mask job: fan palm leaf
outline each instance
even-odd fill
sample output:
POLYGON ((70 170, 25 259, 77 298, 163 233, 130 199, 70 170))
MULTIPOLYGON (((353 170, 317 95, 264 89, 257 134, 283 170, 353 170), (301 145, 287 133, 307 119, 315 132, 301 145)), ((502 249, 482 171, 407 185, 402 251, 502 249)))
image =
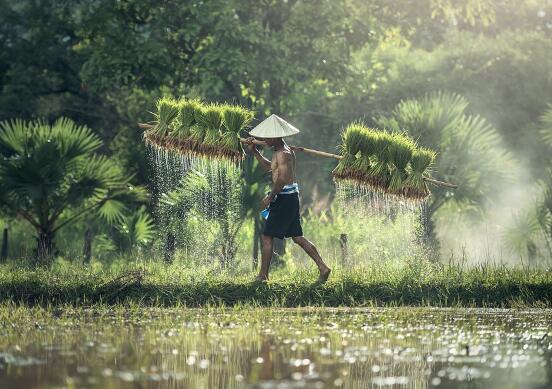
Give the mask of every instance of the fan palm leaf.
POLYGON ((548 108, 540 118, 540 127, 541 127, 540 131, 543 137, 543 139, 548 145, 552 147, 552 103, 548 107, 548 108))
POLYGON ((68 119, 59 119, 51 126, 42 121, 28 122, 17 120, 0 123, 0 148, 4 159, 0 167, 0 181, 3 185, 1 200, 4 207, 8 207, 35 227, 39 235, 38 256, 42 258, 51 251, 51 246, 55 232, 86 214, 101 209, 100 215, 115 217, 120 206, 107 202, 129 198, 136 193, 141 198, 142 190, 131 190, 129 183, 132 177, 124 173, 112 160, 95 154, 102 144, 99 138, 87 128, 76 124, 68 119))

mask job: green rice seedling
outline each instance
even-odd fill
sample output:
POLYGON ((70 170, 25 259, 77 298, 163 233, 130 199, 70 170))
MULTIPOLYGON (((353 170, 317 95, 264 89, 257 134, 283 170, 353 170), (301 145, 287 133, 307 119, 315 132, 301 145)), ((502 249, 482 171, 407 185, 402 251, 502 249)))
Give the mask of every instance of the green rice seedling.
POLYGON ((394 133, 392 136, 393 141, 389 146, 389 156, 391 163, 390 167, 391 169, 391 173, 389 185, 389 191, 393 193, 399 193, 399 192, 403 186, 403 182, 407 176, 406 168, 411 158, 416 146, 411 139, 404 135, 399 133, 394 133))
POLYGON ((215 156, 219 155, 221 146, 220 143, 222 119, 222 110, 220 105, 216 104, 210 104, 205 107, 202 115, 199 115, 197 119, 198 125, 205 129, 205 133, 203 143, 200 147, 211 156, 215 156))
POLYGON ((194 114, 196 109, 202 104, 198 100, 194 100, 183 98, 178 103, 178 114, 174 123, 174 130, 170 133, 181 141, 182 141, 190 137, 190 129, 196 122, 194 114))
POLYGON ((178 106, 178 102, 172 98, 168 97, 163 97, 157 101, 156 106, 157 110, 154 114, 156 120, 156 124, 152 131, 156 135, 160 136, 164 136, 168 135, 171 126, 173 122, 176 118, 178 114, 179 107, 178 106))
POLYGON ((377 136, 377 132, 370 128, 364 126, 359 144, 360 155, 352 162, 351 169, 356 180, 361 181, 366 181, 376 150, 377 142, 376 144, 377 136))
POLYGON ((222 130, 222 137, 220 142, 226 156, 232 158, 243 159, 243 149, 240 140, 240 132, 250 124, 254 116, 253 112, 241 106, 225 105, 222 110, 223 123, 222 130))
POLYGON ((376 188, 384 191, 388 190, 390 175, 389 167, 390 159, 390 147, 393 143, 393 138, 391 134, 382 131, 378 133, 375 142, 375 148, 376 148, 374 161, 367 175, 371 178, 371 184, 376 188))
POLYGON ((201 124, 202 118, 205 112, 205 108, 203 105, 199 105, 194 108, 193 116, 195 120, 193 125, 189 129, 190 141, 197 145, 201 144, 204 140, 206 131, 205 127, 201 124))
POLYGON ((436 157, 436 153, 430 149, 422 148, 416 148, 413 152, 410 162, 411 171, 404 183, 407 191, 410 194, 409 197, 418 198, 423 198, 430 194, 423 177, 434 161, 436 157))
POLYGON ((339 147, 343 157, 335 168, 332 173, 335 179, 352 179, 351 168, 357 157, 360 152, 361 142, 362 144, 363 133, 365 130, 364 126, 360 123, 351 123, 342 133, 342 142, 339 147))

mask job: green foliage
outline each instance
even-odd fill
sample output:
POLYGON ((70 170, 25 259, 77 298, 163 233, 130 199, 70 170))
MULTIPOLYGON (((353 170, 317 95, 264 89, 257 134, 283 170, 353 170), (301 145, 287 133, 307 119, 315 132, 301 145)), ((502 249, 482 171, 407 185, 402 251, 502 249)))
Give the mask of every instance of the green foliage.
POLYGON ((159 119, 157 126, 145 133, 145 138, 151 143, 163 148, 169 148, 184 154, 200 155, 208 158, 227 159, 234 161, 241 161, 245 157, 240 140, 240 133, 253 119, 253 113, 245 108, 226 104, 203 104, 196 100, 183 99, 179 101, 169 98, 161 98, 157 105, 157 110, 154 114, 156 118, 166 117, 162 124, 159 119), (170 133, 162 128, 173 129, 170 133))
MULTIPOLYGON (((442 188, 434 188, 430 207, 432 215, 447 202, 458 203, 458 210, 463 209, 480 216, 485 215, 485 203, 493 199, 496 187, 511 181, 515 165, 515 161, 510 153, 506 150, 496 129, 481 117, 469 115, 465 112, 469 103, 466 99, 456 94, 437 92, 416 100, 406 100, 397 105, 390 116, 376 119, 379 125, 394 131, 407 131, 410 136, 438 151, 438 156, 435 162, 435 177, 446 182, 458 183, 459 187, 453 191, 442 188), (468 204, 472 207, 467 208, 461 205, 468 204)), ((416 157, 417 167, 427 169, 430 165, 426 163, 435 157, 429 152, 424 158, 416 157)))
POLYGON ((253 112, 241 106, 224 105, 223 110, 223 130, 221 142, 221 146, 224 148, 239 154, 243 152, 240 141, 240 135, 241 131, 248 127, 254 118, 253 112))
POLYGON ((541 126, 540 132, 544 141, 552 148, 552 103, 548 108, 543 114, 540 118, 540 128, 541 126))
POLYGON ((156 106, 157 111, 154 115, 156 119, 156 125, 153 130, 155 134, 160 136, 164 136, 168 135, 174 120, 176 119, 179 113, 179 105, 177 101, 172 98, 168 97, 163 97, 157 101, 156 106))
POLYGON ((521 259, 529 260, 532 264, 536 260, 537 252, 537 244, 535 240, 535 236, 539 230, 539 222, 537 216, 533 211, 525 215, 521 214, 515 215, 514 222, 504 233, 502 238, 507 249, 511 251, 521 259))
MULTIPOLYGON (((446 110, 452 107, 468 116, 475 110, 487 117, 515 154, 530 160, 533 176, 546 180, 543 161, 549 161, 549 152, 537 126, 531 125, 546 108, 552 86, 549 71, 552 65, 549 19, 550 5, 542 1, 460 2, 447 0, 403 2, 353 0, 345 3, 325 0, 311 2, 234 0, 184 3, 170 0, 159 6, 147 0, 76 2, 59 1, 41 2, 24 1, 0 3, 0 120, 16 117, 24 118, 69 116, 77 122, 97 129, 111 160, 115 160, 128 172, 137 173, 134 182, 144 184, 150 176, 136 122, 145 120, 152 101, 168 93, 205 98, 214 101, 232 101, 254 109, 263 116, 270 112, 286 112, 302 131, 296 138, 297 143, 324 150, 332 149, 338 141, 338 127, 370 113, 392 116, 388 111, 402 100, 411 101, 439 89, 466 96, 463 102, 449 102, 429 109, 435 114, 428 124, 407 120, 416 141, 439 151, 434 177, 457 179, 462 185, 458 191, 435 189, 433 208, 439 208, 443 198, 458 204, 459 209, 477 212, 493 193, 494 183, 483 177, 496 177, 485 161, 481 173, 475 163, 471 171, 456 172, 454 165, 462 167, 465 162, 455 156, 456 144, 437 146, 445 123, 455 123, 457 115, 446 110)), ((327 173, 330 162, 304 163, 301 159, 298 177, 306 204, 315 190, 327 192, 334 190, 327 173)), ((227 135, 223 124, 222 145, 234 155, 242 148, 233 135, 227 135)), ((189 130, 176 125, 182 121, 177 116, 170 131, 181 139, 190 136, 189 130)), ((373 161, 361 154, 343 163, 373 167, 373 161)), ((410 173, 403 183, 423 191, 422 179, 410 173)), ((190 124, 199 142, 204 141, 204 130, 190 124)), ((415 110, 424 108, 413 103, 411 114, 422 118, 415 110)), ((397 174, 389 175, 395 179, 393 186, 398 186, 397 174)), ((195 149, 196 141, 185 147, 195 149)))
POLYGON ((200 109, 200 104, 199 100, 197 100, 182 98, 178 103, 178 114, 176 118, 176 123, 173 130, 170 135, 182 139, 187 139, 190 135, 190 128, 196 124, 196 111, 200 109))
POLYGON ((218 154, 218 147, 220 146, 221 138, 221 129, 223 117, 222 114, 222 107, 217 104, 209 104, 204 107, 202 114, 197 117, 197 125, 204 128, 205 134, 202 145, 207 153, 212 152, 214 156, 218 154))
POLYGON ((35 228, 38 236, 37 254, 39 259, 43 260, 53 254, 53 241, 55 233, 61 228, 74 222, 88 213, 94 212, 108 221, 121 218, 127 200, 145 199, 145 190, 140 187, 134 187, 129 183, 132 177, 125 174, 107 158, 96 154, 102 143, 98 136, 86 127, 77 125, 71 120, 63 118, 50 125, 40 121, 28 122, 17 120, 0 123, 0 151, 4 160, 0 167, 0 179, 4 187, 0 197, 0 204, 28 222, 35 228))
POLYGON ((145 207, 142 207, 134 212, 124 216, 120 222, 115 225, 115 232, 113 236, 113 241, 118 248, 119 252, 126 252, 147 246, 153 241, 155 234, 154 224, 152 219, 146 211, 145 207))
POLYGON ((423 177, 429 170, 436 157, 436 153, 431 150, 423 148, 419 148, 413 151, 410 161, 411 171, 405 181, 405 185, 415 191, 422 193, 427 193, 428 189, 423 177))

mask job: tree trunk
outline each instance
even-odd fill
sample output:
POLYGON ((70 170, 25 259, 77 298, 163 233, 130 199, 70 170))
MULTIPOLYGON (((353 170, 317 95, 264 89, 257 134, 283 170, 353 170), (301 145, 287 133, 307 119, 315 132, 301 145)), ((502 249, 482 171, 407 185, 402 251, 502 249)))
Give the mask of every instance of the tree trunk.
POLYGON ((342 233, 339 240, 341 249, 341 257, 342 267, 345 267, 348 263, 348 238, 347 234, 343 233, 342 233))
POLYGON ((3 236, 2 245, 0 253, 0 261, 4 262, 5 261, 7 260, 8 254, 8 229, 6 226, 3 231, 3 236))
POLYGON ((84 235, 83 256, 84 263, 90 263, 92 254, 93 233, 91 228, 87 228, 85 231, 84 235))
POLYGON ((256 217, 253 222, 254 224, 253 244, 252 265, 254 271, 257 270, 258 265, 260 236, 260 225, 259 221, 256 217))
POLYGON ((429 203, 424 202, 421 206, 420 219, 421 227, 417 235, 418 244, 425 248, 430 259, 436 261, 439 259, 439 243, 435 233, 435 226, 432 217, 435 211, 429 203))
POLYGON ((37 252, 36 259, 38 263, 43 264, 48 264, 51 260, 54 254, 54 243, 53 245, 54 233, 48 230, 49 231, 40 230, 37 239, 37 252))
POLYGON ((172 232, 168 232, 166 237, 166 241, 164 251, 164 261, 168 264, 172 263, 173 261, 174 254, 176 247, 176 237, 172 232))

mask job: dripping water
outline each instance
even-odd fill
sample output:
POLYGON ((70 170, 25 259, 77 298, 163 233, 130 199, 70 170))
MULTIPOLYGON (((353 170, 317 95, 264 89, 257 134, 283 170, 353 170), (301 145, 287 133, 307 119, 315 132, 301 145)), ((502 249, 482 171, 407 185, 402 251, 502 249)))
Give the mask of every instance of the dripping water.
MULTIPOLYGON (((158 249, 163 250, 165 241, 170 233, 176 237, 178 245, 186 255, 190 255, 191 259, 205 261, 210 259, 210 253, 216 255, 218 249, 212 239, 213 225, 219 225, 218 234, 222 233, 224 221, 227 226, 240 220, 242 191, 241 184, 241 167, 237 164, 230 161, 189 154, 181 154, 149 143, 148 148, 148 158, 152 167, 154 212, 160 235, 158 241, 158 249), (170 192, 174 193, 185 192, 186 196, 177 197, 180 202, 174 203, 167 201, 170 192), (190 219, 195 223, 193 228, 188 229, 190 219), (199 180, 189 180, 191 174, 199 180), (190 185, 199 181, 201 185, 190 185)), ((217 238, 220 243, 229 237, 221 236, 217 238)))

